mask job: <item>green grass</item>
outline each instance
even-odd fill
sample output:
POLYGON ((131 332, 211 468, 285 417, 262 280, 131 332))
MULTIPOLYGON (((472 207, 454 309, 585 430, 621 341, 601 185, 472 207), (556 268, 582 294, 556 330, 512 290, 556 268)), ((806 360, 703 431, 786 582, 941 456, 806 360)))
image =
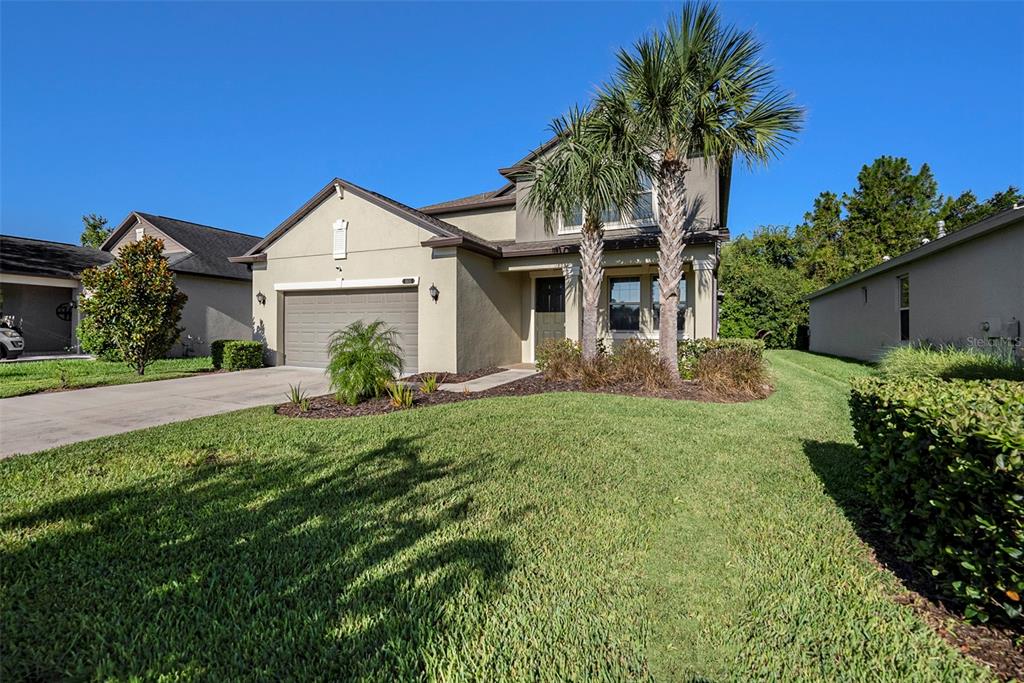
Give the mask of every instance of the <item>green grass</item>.
POLYGON ((122 384, 181 377, 213 370, 209 356, 192 358, 166 359, 159 360, 147 367, 145 375, 139 376, 124 363, 95 360, 56 360, 10 363, 0 363, 0 398, 29 394, 54 389, 61 388, 61 370, 65 370, 69 388, 83 388, 95 386, 122 384))
POLYGON ((1000 379, 1024 381, 1024 364, 1014 361, 1012 347, 1006 346, 989 351, 948 347, 931 349, 917 346, 895 347, 885 353, 878 365, 879 374, 888 377, 932 377, 946 379, 1000 379))
POLYGON ((893 596, 901 590, 893 577, 875 569, 844 508, 856 511, 858 471, 846 406, 847 379, 870 369, 796 351, 769 354, 779 390, 766 401, 726 405, 578 394, 486 399, 373 417, 333 421, 291 420, 257 408, 80 444, 0 462, 3 642, 0 678, 94 678, 456 680, 986 680, 989 675, 949 647, 893 596))

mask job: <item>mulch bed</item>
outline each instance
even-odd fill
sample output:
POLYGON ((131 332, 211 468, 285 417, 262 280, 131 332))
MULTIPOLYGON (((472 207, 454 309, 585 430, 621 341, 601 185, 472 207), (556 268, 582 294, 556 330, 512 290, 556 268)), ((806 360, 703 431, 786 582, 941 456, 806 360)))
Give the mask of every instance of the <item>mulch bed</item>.
POLYGON ((505 369, 497 366, 491 366, 489 367, 462 373, 421 373, 404 378, 403 381, 410 382, 422 382, 429 375, 436 375, 439 383, 459 383, 466 382, 503 371, 505 369))
MULTIPOLYGON (((444 404, 489 397, 522 396, 554 392, 582 392, 694 401, 725 403, 744 399, 710 394, 691 381, 684 381, 675 387, 664 389, 647 389, 638 385, 619 385, 596 388, 585 388, 579 380, 549 381, 539 374, 484 391, 472 393, 437 391, 427 394, 419 392, 415 396, 413 408, 444 404)), ((300 411, 297 406, 287 403, 277 406, 276 412, 282 415, 305 418, 340 418, 391 413, 402 409, 393 407, 387 398, 372 399, 355 405, 340 404, 332 395, 311 398, 308 411, 300 411)), ((405 381, 416 381, 411 377, 405 381)), ((468 379, 447 381, 468 381, 468 379)), ((480 376, 492 373, 486 372, 480 376)))

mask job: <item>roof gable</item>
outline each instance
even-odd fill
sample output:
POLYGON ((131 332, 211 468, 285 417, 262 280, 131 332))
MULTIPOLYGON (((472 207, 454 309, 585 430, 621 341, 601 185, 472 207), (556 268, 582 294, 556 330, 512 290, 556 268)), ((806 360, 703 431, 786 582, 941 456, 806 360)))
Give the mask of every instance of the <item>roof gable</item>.
POLYGON ((263 239, 242 254, 231 259, 237 263, 244 263, 258 261, 265 250, 278 239, 301 221, 330 197, 338 193, 349 192, 431 233, 437 238, 456 239, 467 246, 476 245, 482 248, 494 248, 489 242, 444 221, 388 197, 339 178, 335 178, 325 186, 263 239))
POLYGON ((102 249, 110 251, 136 222, 144 222, 188 250, 182 253, 168 254, 171 269, 176 272, 207 276, 246 280, 251 279, 251 274, 245 266, 229 261, 229 257, 245 251, 260 240, 258 236, 163 216, 135 211, 127 216, 103 243, 102 249))

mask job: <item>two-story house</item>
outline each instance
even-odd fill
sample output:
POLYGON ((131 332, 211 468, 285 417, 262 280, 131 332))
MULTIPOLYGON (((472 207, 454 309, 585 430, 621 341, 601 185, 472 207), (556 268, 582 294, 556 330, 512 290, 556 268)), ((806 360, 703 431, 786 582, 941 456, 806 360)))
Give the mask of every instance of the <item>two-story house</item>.
MULTIPOLYGON (((507 182, 496 190, 415 209, 342 179, 332 180, 248 252, 231 260, 249 265, 253 274, 252 305, 257 337, 266 340, 271 363, 324 367, 330 334, 355 320, 383 320, 398 331, 406 372, 460 372, 489 366, 533 361, 537 343, 550 338, 579 339, 582 319, 578 248, 580 216, 567 216, 551 227, 525 205, 530 183, 521 175, 525 163, 548 149, 551 143, 500 172, 507 182)), ((608 344, 632 337, 658 338, 657 192, 646 186, 632 215, 606 217, 605 278, 598 321, 608 344)), ((687 180, 687 203, 697 231, 685 251, 687 265, 677 317, 680 338, 715 337, 717 329, 716 273, 719 244, 729 236, 725 226, 729 177, 696 159, 687 180)))

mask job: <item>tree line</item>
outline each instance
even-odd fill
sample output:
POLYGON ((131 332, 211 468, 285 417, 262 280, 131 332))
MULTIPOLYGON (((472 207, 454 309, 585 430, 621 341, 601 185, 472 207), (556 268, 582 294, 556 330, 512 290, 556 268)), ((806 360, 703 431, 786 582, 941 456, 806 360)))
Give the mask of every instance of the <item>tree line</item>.
POLYGON ((749 236, 741 236, 723 248, 718 280, 723 297, 720 309, 720 335, 724 337, 763 337, 770 347, 785 348, 801 346, 808 315, 806 295, 921 245, 925 241, 956 231, 1023 201, 1024 195, 1013 185, 981 201, 971 190, 952 197, 941 194, 929 164, 922 164, 916 173, 906 158, 883 156, 860 168, 855 189, 840 195, 828 190, 820 193, 798 226, 761 226, 749 236))

